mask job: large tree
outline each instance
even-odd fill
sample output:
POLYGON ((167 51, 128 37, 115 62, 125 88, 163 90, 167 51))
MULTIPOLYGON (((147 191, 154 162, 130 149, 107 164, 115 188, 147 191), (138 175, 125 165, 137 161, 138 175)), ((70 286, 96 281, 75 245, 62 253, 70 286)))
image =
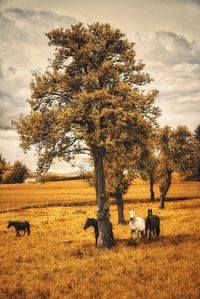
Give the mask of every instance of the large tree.
POLYGON ((159 157, 158 155, 159 160, 157 170, 157 174, 161 193, 160 198, 160 208, 164 208, 166 195, 171 185, 172 177, 172 173, 176 172, 182 175, 186 176, 192 173, 196 161, 195 146, 194 137, 187 127, 183 126, 179 126, 175 129, 173 129, 168 126, 161 128, 158 139, 159 157))
POLYGON ((98 217, 99 231, 98 247, 112 247, 112 241, 110 228, 108 204, 106 195, 104 167, 103 163, 107 150, 114 150, 116 140, 121 143, 132 142, 132 138, 140 139, 143 134, 148 131, 158 114, 158 109, 153 106, 157 91, 145 92, 143 86, 151 81, 149 74, 143 72, 144 65, 141 61, 136 62, 133 42, 129 43, 120 30, 111 28, 110 24, 102 24, 96 23, 85 27, 80 23, 66 30, 60 29, 53 30, 47 34, 50 46, 56 46, 54 59, 50 63, 48 70, 43 74, 34 74, 31 86, 32 94, 29 100, 32 112, 28 115, 20 118, 16 125, 17 130, 21 137, 21 145, 26 152, 34 145, 38 154, 38 171, 42 172, 48 170, 55 156, 69 162, 77 154, 88 153, 92 156, 95 170, 95 181, 97 202, 99 209, 98 217), (130 127, 135 132, 135 136, 129 136, 130 127))

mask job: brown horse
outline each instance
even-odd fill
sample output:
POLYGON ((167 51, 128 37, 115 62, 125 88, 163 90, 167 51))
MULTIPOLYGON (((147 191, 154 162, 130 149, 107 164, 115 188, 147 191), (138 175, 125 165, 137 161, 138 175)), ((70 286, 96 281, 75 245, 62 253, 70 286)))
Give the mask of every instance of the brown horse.
MULTIPOLYGON (((97 248, 97 245, 99 234, 98 221, 96 219, 92 218, 87 218, 86 222, 83 228, 85 230, 91 226, 94 228, 95 238, 95 245, 97 248)), ((114 239, 112 227, 112 223, 110 221, 110 225, 111 233, 112 240, 114 243, 114 239)))
POLYGON ((24 235, 25 235, 27 231, 29 236, 30 234, 30 226, 29 222, 26 221, 22 222, 15 222, 9 221, 8 224, 7 228, 9 228, 13 226, 14 228, 15 226, 16 232, 16 237, 19 236, 20 236, 19 231, 22 230, 24 231, 24 235))
POLYGON ((151 235, 153 231, 153 236, 159 237, 160 233, 160 219, 157 215, 153 215, 152 209, 148 209, 148 215, 145 222, 146 226, 146 237, 147 239, 148 231, 149 229, 149 240, 151 239, 151 235))

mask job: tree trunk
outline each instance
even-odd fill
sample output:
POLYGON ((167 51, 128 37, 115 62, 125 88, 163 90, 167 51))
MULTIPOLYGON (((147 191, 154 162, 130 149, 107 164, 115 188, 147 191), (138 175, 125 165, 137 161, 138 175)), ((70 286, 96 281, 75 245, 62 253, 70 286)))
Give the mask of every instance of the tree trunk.
POLYGON ((124 208, 123 203, 122 192, 120 192, 116 194, 116 198, 118 211, 118 223, 124 224, 125 220, 124 219, 124 208))
POLYGON ((151 202, 155 201, 154 186, 154 179, 153 175, 150 175, 150 192, 151 196, 150 200, 151 202))
POLYGON ((95 151, 94 160, 95 169, 96 185, 96 193, 98 208, 98 218, 99 234, 97 247, 102 248, 108 248, 112 247, 113 243, 111 232, 111 227, 109 217, 109 209, 105 191, 105 180, 103 162, 103 158, 104 154, 102 149, 100 148, 95 151))
POLYGON ((166 184, 161 193, 160 202, 160 208, 163 209, 164 209, 165 203, 165 201, 166 195, 170 187, 171 183, 171 173, 169 172, 167 173, 166 184))

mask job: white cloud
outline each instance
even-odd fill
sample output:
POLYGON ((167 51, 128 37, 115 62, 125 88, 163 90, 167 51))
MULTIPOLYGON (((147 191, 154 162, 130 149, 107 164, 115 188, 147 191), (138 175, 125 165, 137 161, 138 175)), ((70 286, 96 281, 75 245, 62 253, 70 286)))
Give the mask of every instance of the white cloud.
POLYGON ((66 16, 61 16, 49 11, 37 11, 30 9, 9 8, 0 12, 0 33, 1 37, 0 52, 0 115, 1 113, 0 127, 11 127, 11 120, 16 120, 21 113, 25 113, 29 110, 26 100, 30 94, 31 70, 43 71, 47 65, 47 61, 53 51, 49 47, 47 37, 45 37, 45 32, 48 32, 52 27, 62 27, 63 25, 68 26, 76 22, 76 19, 66 16))
POLYGON ((163 125, 168 124, 174 126, 179 124, 186 125, 192 130, 199 124, 200 106, 200 83, 199 79, 200 75, 200 46, 198 42, 192 41, 185 37, 174 32, 162 31, 158 31, 150 38, 144 35, 138 34, 136 36, 138 42, 136 48, 147 64, 146 68, 155 80, 150 86, 159 90, 159 96, 157 102, 162 110, 162 115, 159 122, 163 125))
POLYGON ((150 49, 149 55, 150 55, 167 64, 172 64, 170 65, 185 63, 195 64, 199 64, 200 62, 200 46, 197 42, 193 41, 189 41, 183 36, 181 36, 173 32, 160 31, 156 31, 155 37, 152 44, 152 49, 150 49))

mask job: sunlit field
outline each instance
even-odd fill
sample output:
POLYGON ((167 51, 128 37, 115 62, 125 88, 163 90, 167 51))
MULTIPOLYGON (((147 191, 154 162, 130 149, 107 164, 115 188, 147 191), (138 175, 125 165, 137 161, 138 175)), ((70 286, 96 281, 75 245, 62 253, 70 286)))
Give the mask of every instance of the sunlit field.
MULTIPOLYGON (((94 188, 89 187, 88 183, 82 180, 78 180, 76 181, 66 181, 58 182, 36 183, 20 184, 4 185, 0 185, 0 211, 4 211, 26 207, 32 208, 38 206, 54 205, 61 204, 86 203, 90 204, 91 203, 95 204, 95 193, 94 188)), ((188 182, 182 181, 178 175, 173 176, 173 183, 167 195, 168 198, 176 199, 185 198, 200 198, 200 182, 188 182)), ((137 179, 130 188, 128 193, 124 197, 125 200, 143 201, 148 201, 149 197, 149 186, 148 182, 137 179)), ((158 186, 155 186, 155 194, 158 200, 159 196, 159 191, 158 186)))
MULTIPOLYGON (((129 220, 129 209, 133 206, 138 216, 146 217, 148 208, 153 208, 153 212, 161 217, 161 238, 150 241, 141 240, 139 244, 131 244, 128 224, 120 226, 117 222, 117 210, 115 204, 111 205, 111 220, 113 224, 116 244, 111 250, 96 249, 93 229, 82 230, 87 217, 95 217, 95 191, 85 182, 80 180, 76 181, 51 182, 40 184, 26 184, 0 185, 0 261, 0 298, 100 298, 193 298, 199 298, 200 292, 200 182, 184 182, 176 175, 167 198, 177 199, 177 201, 166 202, 166 210, 160 210, 158 202, 149 203, 149 183, 137 179, 125 196, 125 219, 129 220), (29 220, 31 227, 31 236, 15 237, 16 233, 14 228, 7 229, 8 220, 17 221, 29 220), (69 204, 83 204, 80 206, 56 206, 56 204, 69 204), (26 206, 29 209, 21 209, 26 206)), ((159 196, 158 185, 155 189, 157 199, 159 196)))
POLYGON ((200 292, 200 203, 198 199, 185 201, 167 202, 165 210, 160 210, 157 203, 151 204, 147 203, 125 204, 125 216, 128 221, 129 208, 134 207, 138 215, 145 217, 147 212, 147 208, 151 206, 153 210, 161 219, 161 234, 160 239, 145 242, 141 240, 139 244, 130 246, 129 238, 130 238, 128 225, 117 225, 117 211, 115 205, 111 205, 111 220, 113 224, 116 243, 115 247, 109 250, 100 250, 95 248, 93 228, 83 231, 84 222, 88 216, 95 217, 95 206, 69 207, 54 207, 30 209, 1 214, 0 227, 0 298, 129 298, 193 298, 199 298, 200 292), (22 221, 26 219, 31 222, 31 235, 15 238, 15 230, 6 228, 8 219, 22 221))

